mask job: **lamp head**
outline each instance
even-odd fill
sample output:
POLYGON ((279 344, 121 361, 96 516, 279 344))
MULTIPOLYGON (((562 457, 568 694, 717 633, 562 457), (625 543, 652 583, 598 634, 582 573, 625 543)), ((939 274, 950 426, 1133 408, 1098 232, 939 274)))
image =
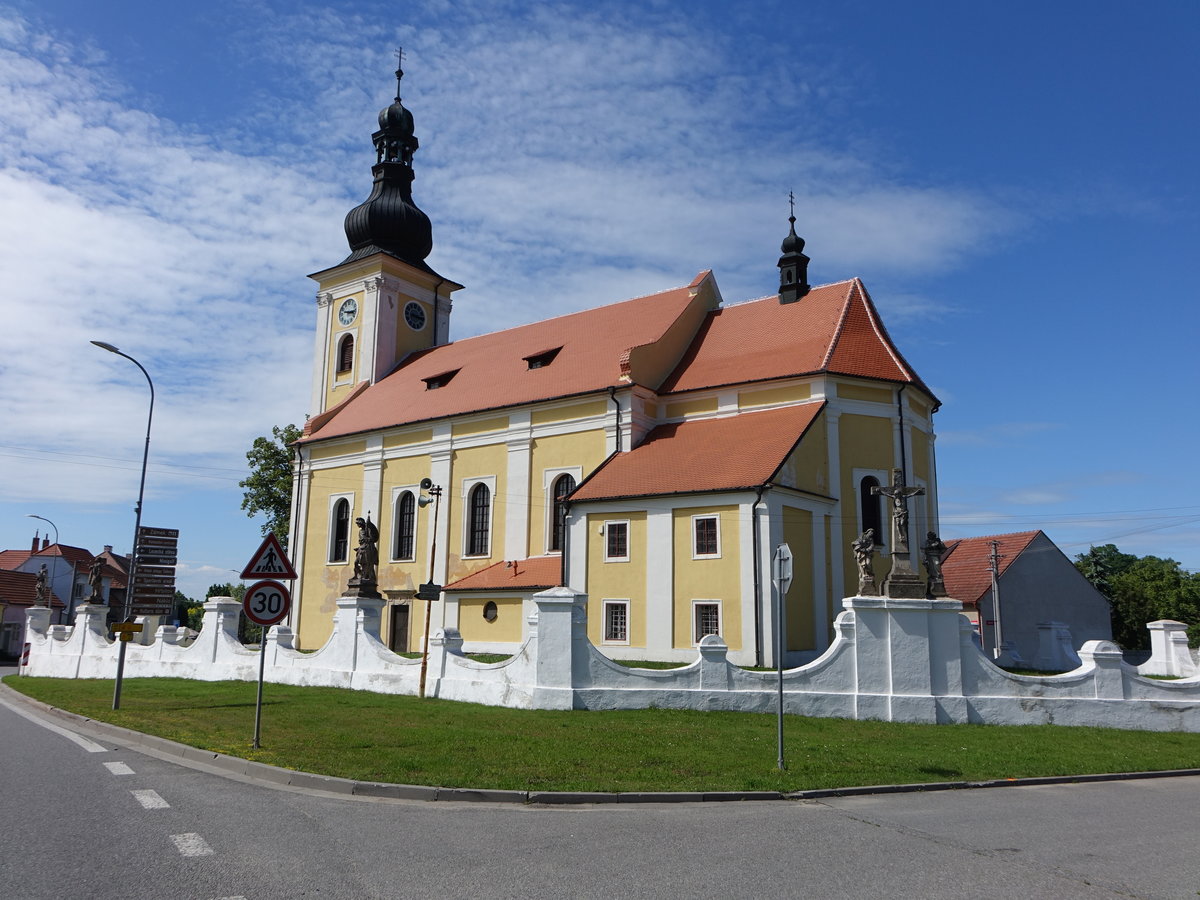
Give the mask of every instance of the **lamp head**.
POLYGON ((92 340, 90 343, 101 348, 113 353, 120 353, 119 349, 111 344, 105 342, 92 340))

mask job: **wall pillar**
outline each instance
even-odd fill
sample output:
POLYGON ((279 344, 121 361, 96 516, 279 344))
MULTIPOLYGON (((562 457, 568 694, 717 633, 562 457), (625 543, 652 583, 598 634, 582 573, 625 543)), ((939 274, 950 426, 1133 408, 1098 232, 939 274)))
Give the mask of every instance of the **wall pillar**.
POLYGON ((571 709, 574 705, 575 670, 576 660, 583 664, 589 647, 586 631, 586 611, 587 595, 562 586, 535 594, 532 599, 536 605, 536 622, 531 622, 531 636, 534 640, 535 676, 533 707, 549 709, 571 709))
POLYGON ((1139 674, 1179 677, 1190 677, 1197 674, 1200 670, 1188 647, 1187 638, 1187 624, 1172 620, 1158 620, 1147 624, 1151 637, 1151 657, 1147 662, 1138 667, 1139 674))

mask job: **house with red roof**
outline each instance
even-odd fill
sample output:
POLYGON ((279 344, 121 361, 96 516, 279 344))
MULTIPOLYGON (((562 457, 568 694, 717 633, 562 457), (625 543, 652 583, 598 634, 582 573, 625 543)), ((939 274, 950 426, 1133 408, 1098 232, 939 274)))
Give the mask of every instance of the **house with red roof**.
POLYGON ((893 468, 925 492, 911 503, 909 522, 914 569, 921 535, 938 530, 933 417, 939 402, 895 346, 865 285, 857 278, 812 287, 794 216, 777 261, 779 292, 750 302, 726 303, 711 270, 668 290, 458 341, 448 339, 453 294, 463 286, 429 268, 431 222, 412 200, 414 120, 398 99, 380 114, 372 194, 345 217, 349 256, 312 276, 318 287, 311 416, 298 443, 290 548, 298 573, 291 620, 300 648, 320 647, 331 633, 333 615, 354 571, 355 519, 368 517, 379 529, 378 587, 385 600, 383 635, 393 650, 419 650, 426 626, 458 629, 467 650, 512 651, 528 633, 533 593, 561 583, 586 594, 590 640, 615 659, 693 659, 701 637, 719 633, 738 664, 773 664, 781 631, 788 665, 812 660, 828 646, 841 600, 858 586, 850 542, 868 527, 888 552, 890 509, 870 488, 889 484, 893 468), (771 578, 771 557, 782 542, 792 549, 795 572, 779 619, 771 578), (416 596, 425 582, 443 587, 435 603, 416 596))
MULTIPOLYGON (((19 657, 25 640, 26 612, 36 604, 38 574, 0 569, 0 658, 10 659, 19 657)), ((50 591, 51 621, 61 621, 65 607, 57 594, 50 591)))
POLYGON ((1067 625, 1075 649, 1090 640, 1112 640, 1110 604, 1042 530, 1030 531, 947 541, 942 560, 942 573, 948 595, 964 603, 964 612, 977 626, 985 652, 993 656, 998 636, 1002 644, 1014 648, 1021 659, 1033 665, 1040 656, 1041 624, 1055 622, 1067 625), (993 570, 997 574, 993 591, 993 570))

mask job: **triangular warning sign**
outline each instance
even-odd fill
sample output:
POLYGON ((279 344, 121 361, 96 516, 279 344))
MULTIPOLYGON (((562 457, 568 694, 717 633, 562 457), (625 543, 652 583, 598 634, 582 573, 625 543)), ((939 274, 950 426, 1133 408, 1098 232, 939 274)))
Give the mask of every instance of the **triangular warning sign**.
POLYGON ((270 577, 292 580, 298 577, 291 563, 274 534, 269 533, 240 575, 244 579, 270 577))

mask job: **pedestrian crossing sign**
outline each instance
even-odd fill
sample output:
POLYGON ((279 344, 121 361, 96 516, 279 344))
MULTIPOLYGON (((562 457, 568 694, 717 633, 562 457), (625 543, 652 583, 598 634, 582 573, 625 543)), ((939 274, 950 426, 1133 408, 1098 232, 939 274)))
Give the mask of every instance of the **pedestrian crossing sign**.
POLYGON ((284 550, 273 533, 269 533, 240 575, 244 579, 260 579, 268 576, 277 579, 293 580, 298 577, 284 550))

